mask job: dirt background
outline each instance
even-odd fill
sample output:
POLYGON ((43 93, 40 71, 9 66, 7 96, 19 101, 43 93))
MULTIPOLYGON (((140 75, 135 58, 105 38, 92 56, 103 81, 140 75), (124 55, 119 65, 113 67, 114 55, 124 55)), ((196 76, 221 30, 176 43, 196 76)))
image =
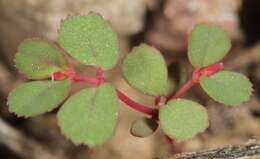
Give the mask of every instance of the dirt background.
POLYGON ((77 159, 101 159, 105 158, 122 159, 150 159, 165 156, 174 153, 194 151, 220 147, 231 144, 243 143, 249 139, 260 137, 260 46, 259 42, 260 36, 260 0, 254 0, 125 0, 0 0, 0 159, 32 159, 36 158, 77 159), (75 146, 61 135, 55 116, 57 110, 43 115, 27 119, 19 118, 8 112, 6 98, 11 89, 27 80, 14 67, 13 58, 17 49, 18 44, 26 38, 38 36, 56 42, 60 21, 68 15, 81 14, 86 14, 91 11, 98 12, 111 22, 113 29, 117 32, 120 43, 120 58, 117 67, 107 73, 109 80, 113 82, 114 86, 122 90, 137 101, 152 106, 153 98, 145 95, 129 87, 122 77, 120 67, 123 58, 132 47, 142 43, 147 43, 160 49, 169 66, 169 74, 176 77, 177 72, 180 62, 189 72, 191 67, 187 60, 186 48, 188 35, 195 23, 208 22, 217 24, 223 27, 231 38, 233 47, 230 53, 224 60, 226 69, 243 73, 249 77, 254 86, 254 92, 249 101, 234 108, 226 107, 213 101, 203 92, 199 86, 194 88, 185 97, 197 101, 206 106, 210 119, 210 126, 207 131, 190 140, 183 142, 176 142, 172 145, 167 143, 162 132, 158 129, 155 134, 146 138, 137 138, 130 135, 129 130, 132 122, 142 115, 121 104, 119 121, 114 137, 104 144, 91 149, 84 146, 75 146))

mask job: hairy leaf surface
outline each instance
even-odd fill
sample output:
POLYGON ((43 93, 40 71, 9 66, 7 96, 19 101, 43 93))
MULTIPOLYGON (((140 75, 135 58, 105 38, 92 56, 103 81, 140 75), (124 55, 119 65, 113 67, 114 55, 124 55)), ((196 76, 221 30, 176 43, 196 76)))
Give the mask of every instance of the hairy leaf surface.
POLYGON ((73 57, 79 61, 85 64, 90 65, 97 65, 101 67, 106 70, 112 68, 116 64, 118 55, 118 40, 116 34, 112 29, 108 22, 106 22, 101 16, 92 13, 87 16, 70 16, 65 19, 61 25, 59 36, 58 40, 61 46, 73 57))
POLYGON ((167 78, 168 77, 166 64, 160 52, 156 49, 145 44, 143 44, 137 47, 136 47, 128 54, 123 63, 123 72, 124 76, 131 86, 135 87, 136 88, 144 93, 151 95, 161 95, 166 93, 167 86, 171 85, 167 78))
POLYGON ((35 79, 39 79, 43 78, 50 77, 51 73, 54 72, 62 70, 67 67, 67 62, 63 55, 61 54, 59 49, 53 44, 45 40, 39 39, 29 39, 22 42, 19 46, 18 51, 15 57, 15 63, 20 72, 24 73, 28 78, 35 79))
POLYGON ((104 84, 97 88, 87 88, 82 90, 71 97, 65 103, 61 108, 58 113, 58 121, 62 131, 65 136, 70 139, 73 143, 78 144, 85 144, 91 147, 103 143, 107 140, 112 137, 116 124, 118 116, 117 110, 118 108, 118 102, 117 95, 113 87, 109 84, 104 84))
POLYGON ((219 61, 227 54, 230 49, 231 46, 230 41, 226 33, 219 27, 214 25, 206 24, 197 24, 194 28, 191 34, 191 36, 189 40, 188 52, 188 56, 191 63, 191 64, 197 68, 208 66, 208 65, 213 64, 219 61))
POLYGON ((183 99, 174 99, 164 106, 161 107, 159 113, 159 120, 163 131, 170 137, 174 139, 183 140, 191 138, 197 134, 204 131, 208 126, 208 117, 207 112, 205 108, 199 104, 192 101, 187 100, 183 99))
POLYGON ((252 85, 247 78, 243 75, 242 74, 228 71, 221 71, 209 77, 205 76, 201 77, 200 83, 204 91, 211 97, 215 100, 221 103, 229 105, 237 105, 248 100, 251 94, 252 90, 252 85))
POLYGON ((36 115, 51 111, 52 110, 60 105, 65 99, 68 96, 70 88, 70 81, 68 80, 64 80, 62 81, 39 81, 29 82, 21 85, 16 88, 9 94, 8 98, 9 112, 13 112, 19 116, 22 116, 27 117, 36 115))

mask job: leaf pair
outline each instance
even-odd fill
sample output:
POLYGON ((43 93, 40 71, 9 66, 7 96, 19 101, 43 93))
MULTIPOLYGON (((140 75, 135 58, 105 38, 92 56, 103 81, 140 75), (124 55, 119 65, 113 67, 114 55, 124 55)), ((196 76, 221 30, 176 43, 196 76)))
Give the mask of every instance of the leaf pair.
MULTIPOLYGON (((95 14, 91 14, 87 16, 71 16, 65 19, 61 25, 58 41, 61 46, 73 57, 84 64, 89 65, 93 65, 98 66, 105 70, 112 68, 116 64, 118 55, 118 42, 116 34, 113 31, 111 27, 101 16, 95 14)), ((50 74, 53 72, 64 70, 68 65, 67 61, 61 53, 61 50, 51 43, 45 40, 39 39, 28 39, 21 43, 18 49, 15 59, 16 67, 23 73, 28 77, 32 79, 40 79, 50 77, 50 74)))
MULTIPOLYGON (((136 48, 125 58, 123 65, 123 73, 128 82, 134 87, 147 94, 156 96, 160 95, 164 95, 165 88, 171 88, 167 84, 167 69, 164 61, 159 51, 146 45, 142 45, 136 48)), ((159 122, 164 132, 169 136, 175 139, 188 139, 201 132, 208 127, 208 116, 204 107, 192 101, 181 99, 174 99, 167 104, 161 107, 159 113, 159 122)), ((230 42, 225 32, 220 28, 216 26, 207 24, 198 24, 193 29, 189 40, 188 53, 189 59, 192 65, 197 69, 204 68, 221 60, 228 52, 231 46, 230 42)), ((237 105, 249 99, 252 90, 252 86, 248 79, 244 75, 228 71, 221 71, 209 77, 203 75, 200 80, 200 84, 207 94, 215 100, 221 103, 229 105, 237 105)), ((155 123, 150 119, 141 119, 133 123, 131 131, 135 136, 145 136, 150 134, 155 131, 154 127, 155 123)))
MULTIPOLYGON (((35 81, 26 83, 19 86, 10 93, 8 97, 9 110, 20 116, 28 117, 44 113, 52 110, 60 105, 66 98, 69 94, 70 87, 71 83, 69 80, 64 80, 62 81, 35 81)), ((26 40, 19 45, 18 51, 15 58, 15 63, 20 72, 24 73, 28 78, 35 79, 41 79, 49 77, 53 72, 60 71, 64 70, 68 65, 67 61, 61 53, 59 49, 48 41, 34 38, 26 40)))
MULTIPOLYGON (((58 112, 58 121, 64 135, 70 139, 76 144, 86 144, 91 147, 104 142, 112 136, 116 125, 118 115, 117 111, 118 105, 118 100, 117 95, 113 87, 109 84, 104 84, 97 88, 87 88, 82 90, 71 97, 65 102, 58 112)), ((65 100, 69 93, 70 85, 70 80, 64 80, 62 81, 40 81, 30 82, 17 87, 17 88, 10 93, 8 97, 9 111, 21 116, 28 117, 41 114, 52 110, 57 107, 65 100)))
MULTIPOLYGON (((201 105, 191 101, 182 99, 174 99, 167 104, 161 107, 159 113, 159 118, 160 124, 164 132, 169 136, 174 139, 182 140, 191 138, 197 134, 204 131, 208 126, 208 117, 206 109, 201 105)), ((203 76, 200 80, 200 84, 207 94, 215 100, 221 103, 229 105, 237 105, 243 102, 248 100, 251 94, 252 90, 252 85, 246 77, 241 74, 228 71, 222 71, 210 77, 203 76)))
MULTIPOLYGON (((188 53, 189 59, 192 65, 197 68, 206 67, 219 61, 227 54, 231 46, 230 41, 227 36, 225 32, 219 27, 211 25, 205 24, 197 24, 194 28, 191 34, 190 41, 189 39, 188 53)), ((248 79, 243 75, 238 73, 227 71, 221 71, 209 77, 203 75, 200 80, 200 84, 207 94, 215 100, 221 103, 229 105, 237 105, 243 102, 248 100, 250 95, 252 91, 252 86, 248 79)))
MULTIPOLYGON (((118 100, 117 95, 112 85, 106 83, 97 88, 86 88, 69 98, 60 109, 58 113, 58 118, 59 124, 64 134, 76 144, 86 144, 90 146, 94 146, 102 143, 112 136, 116 124, 117 116, 118 100)), ((95 14, 91 14, 87 16, 72 16, 65 19, 61 26, 58 39, 59 43, 70 55, 84 64, 100 66, 104 71, 111 68, 116 64, 118 53, 118 43, 116 35, 112 30, 111 26, 100 16, 95 14)), ((20 116, 28 117, 44 113, 52 110, 56 108, 68 97, 71 83, 70 79, 61 81, 35 81, 26 83, 19 86, 10 93, 8 97, 9 110, 20 116)), ((62 54, 60 49, 53 44, 45 40, 39 39, 29 39, 21 43, 15 58, 16 67, 30 79, 42 79, 50 77, 53 72, 62 71, 69 67, 67 61, 62 54)))
MULTIPOLYGON (((123 63, 123 73, 126 79, 130 85, 136 88, 146 94, 155 96, 166 95, 172 93, 176 84, 168 79, 168 74, 166 64, 160 52, 156 49, 147 45, 143 44, 137 47, 136 47, 128 54, 123 63)), ((188 54, 191 64, 197 68, 204 67, 215 63, 222 59, 228 52, 231 46, 228 38, 226 34, 223 30, 216 26, 205 24, 200 24, 195 26, 191 34, 188 49, 188 54)))

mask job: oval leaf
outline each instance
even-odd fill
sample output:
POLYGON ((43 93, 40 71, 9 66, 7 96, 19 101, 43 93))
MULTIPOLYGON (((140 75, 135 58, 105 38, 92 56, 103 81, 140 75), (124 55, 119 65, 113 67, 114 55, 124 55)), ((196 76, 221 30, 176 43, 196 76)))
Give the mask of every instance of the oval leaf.
POLYGON ((38 81, 30 82, 20 85, 9 94, 8 98, 9 112, 13 112, 19 116, 22 116, 27 117, 36 115, 48 112, 59 106, 68 95, 69 94, 70 84, 69 80, 66 80, 62 81, 38 81))
POLYGON ((197 134, 204 131, 208 126, 208 117, 207 112, 205 108, 199 104, 188 100, 182 99, 176 99, 171 101, 166 105, 161 107, 159 113, 159 120, 163 131, 170 137, 174 139, 177 139, 182 140, 191 138, 197 134))
POLYGON ((221 71, 209 77, 203 76, 202 77, 201 76, 200 83, 204 91, 211 97, 215 100, 221 103, 229 105, 237 105, 243 102, 248 100, 251 94, 252 90, 252 85, 247 78, 243 75, 242 74, 228 71, 221 71))
POLYGON ((87 88, 82 90, 71 97, 70 97, 60 109, 58 113, 58 119, 59 125, 61 129, 65 136, 72 140, 73 144, 86 144, 91 147, 103 143, 111 137, 112 137, 116 124, 118 116, 117 110, 118 108, 118 101, 116 93, 113 87, 109 84, 104 84, 97 88, 87 88))
POLYGON ((212 25, 206 24, 197 24, 192 31, 190 39, 189 38, 188 55, 189 59, 193 66, 197 67, 198 68, 210 65, 215 63, 222 59, 228 52, 229 51, 231 46, 230 41, 227 35, 220 27, 212 25))
POLYGON ((67 62, 64 57, 60 52, 58 48, 52 44, 47 41, 39 39, 29 39, 22 42, 19 46, 18 51, 15 57, 15 63, 17 68, 28 77, 32 79, 39 79, 43 78, 50 77, 51 73, 54 72, 62 70, 67 66, 67 62))
POLYGON ((132 123, 131 129, 130 131, 133 136, 140 137, 146 137, 151 135, 155 132, 158 127, 158 125, 157 121, 154 121, 156 120, 149 118, 143 117, 137 120, 132 123))
POLYGON ((167 86, 167 70, 165 62, 160 52, 156 49, 145 44, 143 44, 137 47, 136 47, 128 54, 123 63, 123 72, 124 76, 129 83, 131 85, 144 93, 151 95, 155 95, 155 96, 164 94, 167 86))
POLYGON ((108 69, 112 67, 116 64, 118 55, 118 40, 116 35, 113 31, 111 27, 101 16, 94 14, 90 14, 87 16, 71 16, 66 18, 61 25, 59 36, 58 40, 60 44, 70 55, 78 60, 83 63, 89 65, 98 65, 104 69, 108 69))

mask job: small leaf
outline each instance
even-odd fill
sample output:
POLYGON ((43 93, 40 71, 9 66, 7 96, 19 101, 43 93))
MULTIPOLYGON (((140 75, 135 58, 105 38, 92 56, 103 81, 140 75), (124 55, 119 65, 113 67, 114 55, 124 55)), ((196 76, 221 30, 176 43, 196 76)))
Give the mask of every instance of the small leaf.
POLYGON ((78 60, 83 63, 89 65, 97 65, 103 68, 103 69, 107 69, 111 68, 116 64, 118 55, 118 40, 116 35, 113 31, 111 27, 101 16, 94 14, 90 14, 87 16, 71 16, 66 18, 61 25, 59 36, 58 40, 60 44, 70 55, 78 60))
POLYGON ((230 49, 231 46, 230 41, 227 35, 220 27, 212 25, 206 24, 199 24, 194 27, 189 40, 188 53, 188 55, 189 59, 193 66, 197 67, 198 68, 210 65, 215 63, 219 61, 227 54, 230 49))
POLYGON ((19 116, 22 116, 27 117, 36 115, 51 111, 52 110, 57 107, 63 102, 68 95, 69 94, 70 84, 69 80, 66 80, 62 81, 38 81, 30 82, 20 85, 9 94, 8 98, 9 112, 13 112, 19 116))
POLYGON ((157 121, 154 121, 156 120, 149 118, 143 117, 137 120, 132 123, 131 130, 130 130, 132 135, 138 137, 147 137, 151 135, 155 132, 158 127, 158 125, 157 121))
POLYGON ((209 77, 203 76, 202 77, 201 76, 200 83, 204 91, 211 97, 215 100, 221 103, 229 105, 237 105, 243 102, 248 100, 251 94, 252 90, 252 85, 247 78, 243 75, 242 74, 228 71, 221 71, 209 77))
POLYGON ((61 129, 65 136, 72 140, 73 144, 86 144, 91 147, 103 143, 111 137, 112 137, 116 124, 118 116, 117 110, 118 108, 118 101, 116 93, 113 87, 109 84, 104 84, 97 88, 87 88, 82 90, 69 98, 61 108, 58 113, 58 119, 59 125, 61 129))
POLYGON ((44 78, 49 77, 52 72, 54 72, 62 70, 67 66, 67 62, 66 60, 60 52, 60 50, 54 45, 47 41, 40 39, 29 39, 22 42, 19 46, 18 51, 15 58, 16 67, 23 73, 27 76, 32 79, 40 79, 44 78))
POLYGON ((156 49, 145 44, 143 44, 137 47, 136 47, 128 54, 123 63, 123 73, 126 79, 129 83, 132 86, 136 88, 144 93, 151 95, 155 95, 155 96, 164 94, 167 83, 167 70, 165 62, 160 52, 156 49))
POLYGON ((204 131, 208 126, 208 117, 207 112, 205 108, 199 104, 188 100, 182 99, 174 99, 164 106, 161 107, 159 113, 159 120, 163 131, 170 137, 174 139, 184 140, 187 139, 191 138, 197 134, 204 131))

